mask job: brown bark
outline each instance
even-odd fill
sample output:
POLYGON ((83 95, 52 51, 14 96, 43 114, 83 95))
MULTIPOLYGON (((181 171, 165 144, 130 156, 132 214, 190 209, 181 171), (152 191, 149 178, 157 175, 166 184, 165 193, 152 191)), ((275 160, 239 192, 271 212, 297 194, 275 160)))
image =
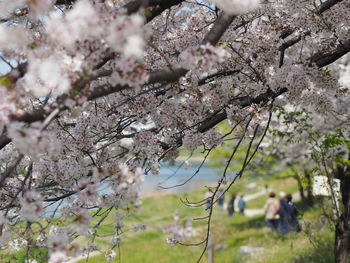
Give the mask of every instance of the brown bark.
POLYGON ((308 205, 309 206, 313 206, 314 202, 313 196, 312 193, 312 182, 311 173, 309 171, 305 171, 304 173, 307 181, 307 188, 306 186, 307 196, 306 201, 308 205))
POLYGON ((335 262, 338 263, 350 263, 350 231, 349 227, 350 223, 349 219, 345 220, 347 219, 342 215, 339 219, 337 225, 336 223, 335 238, 335 246, 334 250, 335 256, 335 262))
POLYGON ((340 188, 342 200, 343 207, 343 211, 336 224, 335 235, 335 244, 334 248, 335 260, 336 263, 350 263, 350 177, 349 173, 350 171, 349 167, 343 168, 345 167, 338 167, 337 170, 336 176, 340 181, 340 188))
POLYGON ((299 193, 300 193, 301 200, 304 204, 306 201, 306 199, 304 191, 304 187, 303 187, 301 179, 299 175, 298 174, 297 172, 294 176, 295 179, 297 180, 299 193))

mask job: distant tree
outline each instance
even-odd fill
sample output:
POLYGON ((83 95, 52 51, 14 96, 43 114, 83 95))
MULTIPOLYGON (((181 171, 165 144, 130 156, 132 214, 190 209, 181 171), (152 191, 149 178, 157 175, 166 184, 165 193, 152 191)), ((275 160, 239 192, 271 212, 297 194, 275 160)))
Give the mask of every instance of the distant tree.
POLYGON ((342 111, 341 107, 332 113, 333 118, 324 118, 323 114, 316 112, 310 112, 304 109, 289 111, 289 112, 281 108, 278 109, 280 120, 284 125, 279 125, 275 128, 273 133, 284 142, 278 145, 277 151, 286 164, 292 167, 296 174, 302 173, 304 178, 307 191, 307 202, 312 205, 312 179, 313 175, 322 175, 326 176, 331 192, 331 197, 335 212, 335 258, 337 262, 346 262, 350 257, 348 249, 346 248, 350 241, 347 233, 350 228, 350 217, 349 213, 350 205, 349 191, 350 181, 349 177, 350 173, 350 152, 349 119, 348 115, 338 114, 342 111), (337 189, 333 187, 334 179, 340 179, 341 207, 337 206, 337 189))

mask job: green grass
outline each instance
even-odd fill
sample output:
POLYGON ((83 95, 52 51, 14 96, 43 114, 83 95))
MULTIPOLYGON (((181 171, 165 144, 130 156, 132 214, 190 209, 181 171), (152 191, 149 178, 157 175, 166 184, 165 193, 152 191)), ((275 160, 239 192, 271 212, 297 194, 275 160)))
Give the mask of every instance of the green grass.
MULTIPOLYGON (((267 251, 258 257, 254 258, 248 258, 240 263, 256 262, 259 263, 271 262, 272 263, 288 262, 292 263, 303 262, 332 262, 332 250, 333 235, 329 228, 324 228, 313 246, 305 233, 291 233, 285 236, 275 233, 268 232, 264 225, 264 220, 263 216, 248 218, 238 214, 231 219, 227 218, 219 210, 215 211, 223 217, 215 217, 212 227, 212 237, 214 244, 226 244, 229 246, 215 253, 215 258, 216 262, 225 263, 231 263, 236 262, 239 247, 243 245, 247 246, 264 247, 267 251)), ((196 262, 201 252, 202 247, 196 247, 170 246, 165 243, 165 235, 159 231, 150 228, 146 232, 134 235, 123 241, 120 248, 120 262, 137 263, 135 262, 149 263, 153 262, 166 263, 174 262, 179 263, 187 263, 196 262)), ((304 217, 309 218, 310 222, 317 221, 319 214, 318 208, 304 212, 304 217)), ((104 255, 100 255, 90 259, 89 262, 104 262, 104 255)), ((202 262, 207 262, 205 257, 202 262)), ((118 258, 113 262, 119 262, 118 258)), ((82 260, 81 263, 86 261, 82 260)))
MULTIPOLYGON (((246 217, 238 213, 234 214, 233 218, 228 218, 226 212, 215 206, 211 227, 211 235, 214 246, 219 246, 225 244, 225 248, 215 251, 215 263, 249 263, 253 262, 262 263, 300 263, 309 262, 313 263, 332 262, 333 230, 320 222, 319 218, 322 214, 323 208, 317 205, 312 208, 306 208, 298 204, 302 215, 302 220, 308 221, 306 233, 293 233, 283 236, 277 233, 272 233, 265 227, 264 216, 246 217), (238 251, 240 246, 247 246, 262 247, 266 249, 264 253, 256 257, 237 260, 238 251), (313 242, 309 241, 310 236, 313 242)), ((188 216, 192 218, 205 216, 206 212, 203 207, 193 208, 183 205, 180 200, 187 198, 191 201, 199 201, 204 197, 206 189, 201 188, 186 194, 176 194, 162 195, 145 198, 141 207, 135 216, 130 217, 125 220, 125 229, 130 229, 133 224, 144 223, 148 226, 145 231, 134 233, 131 229, 123 234, 119 249, 115 249, 118 256, 113 262, 138 263, 195 263, 203 250, 203 246, 170 246, 165 241, 167 235, 162 232, 163 225, 172 223, 172 215, 175 211, 179 211, 183 217, 188 216)), ((98 229, 99 236, 94 241, 101 251, 109 249, 111 236, 114 232, 114 211, 112 210, 98 229)), ((297 191, 295 180, 291 179, 279 180, 275 179, 268 181, 269 187, 276 192, 283 191, 290 193, 297 191)), ((198 234, 187 242, 196 243, 203 239, 206 234, 206 221, 194 221, 193 225, 198 234)), ((1 254, 0 262, 15 262, 24 263, 25 251, 11 254, 1 254)), ((248 202, 248 208, 261 208, 267 197, 264 195, 248 202)), ((88 262, 93 263, 106 262, 104 255, 100 254, 90 258, 88 262)), ((74 242, 84 246, 90 241, 84 237, 79 237, 74 242)), ((266 182, 261 180, 259 188, 246 190, 252 193, 260 190, 266 182)), ((207 262, 207 252, 201 262, 207 262)), ((44 259, 37 262, 46 262, 44 259)), ((97 223, 98 217, 93 221, 97 223)), ((80 263, 86 262, 85 258, 80 263)), ((326 207, 327 202, 323 202, 326 207)))
MULTIPOLYGON (((332 262, 333 233, 331 228, 319 226, 318 219, 322 212, 320 207, 306 209, 299 205, 303 219, 309 222, 309 226, 315 226, 320 229, 307 229, 308 233, 291 233, 287 235, 281 235, 277 233, 271 233, 266 229, 263 215, 249 218, 235 213, 233 218, 228 218, 225 212, 216 207, 212 221, 211 232, 213 243, 217 246, 225 243, 227 247, 215 252, 215 262, 226 263, 235 263, 240 246, 264 247, 267 251, 255 258, 242 259, 239 263, 248 263, 252 262, 263 263, 268 262, 275 263, 332 262), (308 236, 313 231, 318 233, 311 244, 308 236)), ((194 217, 206 215, 203 208, 189 208, 180 203, 179 198, 187 197, 192 200, 199 200, 204 197, 205 190, 200 189, 187 194, 158 196, 145 199, 143 205, 137 218, 129 218, 132 223, 141 221, 149 225, 147 230, 140 233, 127 233, 120 246, 119 256, 112 262, 141 263, 189 263, 196 262, 204 246, 197 246, 191 247, 178 245, 170 246, 164 241, 167 235, 162 233, 161 229, 162 225, 171 222, 171 214, 177 210, 183 215, 194 217)), ((286 181, 275 180, 268 184, 275 191, 296 192, 296 184, 291 178, 286 181)), ((198 242, 205 234, 206 222, 197 222, 193 225, 198 231, 197 236, 188 242, 198 242)), ((261 208, 265 201, 265 197, 260 197, 248 203, 250 208, 261 208)), ((105 262, 104 255, 101 254, 90 259, 91 263, 105 262)), ((96 242, 103 248, 107 248, 108 240, 96 242)), ((101 232, 109 232, 108 227, 103 226, 101 232)), ((206 253, 202 261, 206 263, 206 253)), ((82 259, 81 263, 86 262, 82 259)))
POLYGON ((2 253, 1 252, 0 258, 0 262, 3 263, 24 263, 28 259, 35 259, 39 263, 46 263, 48 260, 48 251, 45 249, 41 249, 35 248, 37 249, 31 249, 28 254, 28 256, 25 250, 21 250, 17 252, 13 251, 14 252, 2 253))

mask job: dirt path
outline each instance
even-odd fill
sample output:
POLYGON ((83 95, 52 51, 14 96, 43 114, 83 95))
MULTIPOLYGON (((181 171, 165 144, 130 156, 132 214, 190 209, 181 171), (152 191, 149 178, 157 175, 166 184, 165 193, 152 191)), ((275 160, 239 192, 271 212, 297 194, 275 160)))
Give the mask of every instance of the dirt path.
MULTIPOLYGON (((73 258, 72 258, 67 261, 64 262, 66 263, 75 263, 79 261, 87 258, 87 255, 85 254, 83 254, 77 257, 73 258)), ((89 258, 91 258, 100 254, 102 253, 99 251, 94 251, 89 253, 89 258)))
MULTIPOLYGON (((257 215, 261 215, 265 213, 264 209, 262 208, 256 208, 254 209, 245 209, 244 214, 244 215, 248 217, 252 217, 257 215)), ((248 196, 243 199, 247 201, 248 201, 256 198, 262 195, 266 194, 266 192, 265 191, 261 191, 254 194, 248 196)), ((297 201, 301 199, 299 192, 296 192, 292 194, 292 196, 294 201, 297 201)))

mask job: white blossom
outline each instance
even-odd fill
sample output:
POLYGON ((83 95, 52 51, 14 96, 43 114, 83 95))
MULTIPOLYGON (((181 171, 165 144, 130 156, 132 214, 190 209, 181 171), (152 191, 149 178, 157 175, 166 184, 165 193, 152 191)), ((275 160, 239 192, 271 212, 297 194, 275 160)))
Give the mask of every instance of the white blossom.
POLYGON ((120 16, 115 19, 110 25, 108 29, 107 42, 111 48, 115 50, 123 53, 125 57, 129 57, 142 58, 145 44, 144 37, 143 38, 144 32, 143 26, 144 22, 142 16, 136 14, 129 16, 120 16))
MULTIPOLYGON (((47 241, 47 245, 50 250, 54 252, 58 252, 63 251, 65 247, 66 247, 70 240, 69 239, 68 233, 66 229, 61 227, 51 227, 48 236, 47 241)), ((60 253, 56 254, 59 255, 59 254, 60 253)))
POLYGON ((105 259, 106 257, 107 262, 111 262, 116 256, 116 252, 113 250, 107 250, 105 254, 105 259))
POLYGON ((64 18, 61 13, 56 12, 52 12, 49 17, 45 22, 46 27, 50 37, 53 41, 59 43, 63 46, 70 50, 74 50, 77 40, 81 41, 90 36, 98 36, 101 31, 98 25, 98 21, 99 19, 98 14, 95 10, 90 1, 86 1, 80 0, 74 4, 73 8, 67 12, 64 18), (90 29, 94 28, 94 30, 90 29))
POLYGON ((120 243, 121 241, 122 240, 120 235, 116 235, 114 236, 113 236, 111 240, 111 244, 114 246, 120 243))
MULTIPOLYGON (((28 33, 26 29, 23 26, 7 25, 1 22, 0 27, 0 36, 1 34, 0 43, 0 49, 3 50, 15 50, 19 51, 24 49, 30 42, 30 38, 28 33)), ((2 11, 1 4, 0 5, 0 12, 2 11)), ((14 1, 3 1, 6 2, 16 2, 14 1)))
MULTIPOLYGON (((0 1, 0 17, 2 18, 6 18, 10 16, 15 10, 16 9, 25 5, 27 1, 28 0, 13 0, 9 1, 5 0, 1 0, 3 1, 0 1)), ((2 35, 1 33, 0 35, 2 35)))
POLYGON ((56 251, 54 252, 50 255, 50 257, 48 263, 62 263, 66 261, 67 257, 64 252, 60 251, 56 251))
POLYGON ((55 139, 51 133, 47 131, 41 131, 42 125, 39 123, 33 123, 27 128, 24 123, 20 122, 13 122, 8 126, 9 136, 13 141, 16 148, 20 150, 23 154, 27 154, 29 156, 34 160, 38 160, 41 155, 45 153, 53 154, 57 149, 57 147, 55 143, 55 139))
POLYGON ((55 1, 56 0, 36 0, 34 1, 29 1, 30 11, 31 16, 34 18, 39 18, 39 16, 44 15, 51 9, 55 1))
POLYGON ((43 210, 43 199, 41 195, 37 191, 31 190, 25 193, 23 197, 20 198, 20 207, 21 205, 20 215, 22 219, 33 222, 39 218, 43 210))
POLYGON ((187 69, 196 69, 200 68, 202 70, 209 70, 223 62, 231 56, 229 52, 227 52, 224 48, 212 46, 209 42, 208 44, 202 45, 198 48, 194 47, 190 47, 180 54, 181 66, 187 69))
POLYGON ((44 59, 33 58, 30 62, 31 62, 29 67, 28 72, 25 76, 26 85, 33 93, 33 95, 39 98, 49 95, 56 97, 57 96, 67 92, 70 88, 70 82, 65 73, 62 67, 63 66, 61 60, 58 56, 51 56, 44 59))

